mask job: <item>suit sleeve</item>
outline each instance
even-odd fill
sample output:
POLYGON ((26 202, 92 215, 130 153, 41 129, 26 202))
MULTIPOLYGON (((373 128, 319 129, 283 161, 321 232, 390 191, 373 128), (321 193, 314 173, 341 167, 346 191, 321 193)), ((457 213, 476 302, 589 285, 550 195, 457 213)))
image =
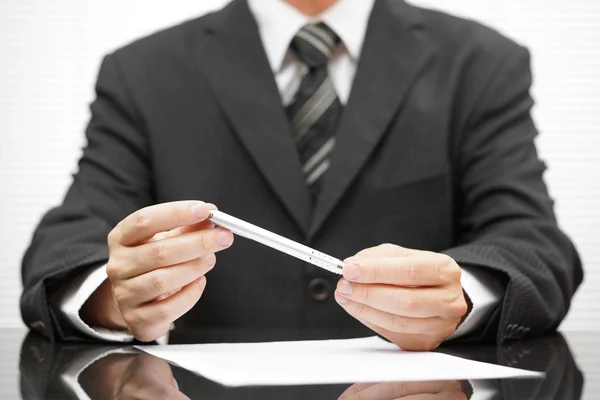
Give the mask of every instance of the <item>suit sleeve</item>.
POLYGON ((529 90, 532 82, 529 52, 520 46, 512 55, 503 60, 489 79, 474 107, 457 142, 455 154, 458 158, 455 183, 457 204, 457 246, 444 252, 456 260, 459 265, 483 268, 504 282, 506 288, 499 306, 481 329, 469 335, 469 339, 497 342, 555 330, 568 311, 572 297, 583 276, 580 260, 572 243, 559 228, 553 210, 553 204, 543 180, 545 165, 538 157, 534 142, 537 132, 530 114, 533 103, 529 90))
POLYGON ((53 299, 65 284, 84 271, 104 264, 108 261, 107 235, 118 222, 132 212, 153 202, 148 144, 140 114, 134 105, 114 55, 110 55, 103 60, 96 84, 96 98, 91 107, 91 118, 86 131, 87 144, 79 161, 79 168, 62 204, 45 214, 36 230, 22 263, 22 276, 23 290, 20 301, 22 318, 25 324, 48 337, 65 340, 81 338, 81 333, 71 329, 52 305, 53 299))

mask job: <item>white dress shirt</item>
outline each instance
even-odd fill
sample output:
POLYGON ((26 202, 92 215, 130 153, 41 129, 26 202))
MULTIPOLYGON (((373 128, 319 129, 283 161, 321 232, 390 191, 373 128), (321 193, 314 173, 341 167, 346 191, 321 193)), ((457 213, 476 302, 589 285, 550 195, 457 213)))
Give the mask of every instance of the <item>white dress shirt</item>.
MULTIPOLYGON (((375 0, 339 0, 317 17, 312 18, 305 15, 281 0, 248 0, 249 7, 257 22, 264 49, 275 78, 284 105, 288 105, 292 100, 306 71, 305 65, 289 50, 289 46, 297 31, 306 23, 321 21, 327 24, 340 38, 342 43, 334 52, 328 66, 329 74, 341 104, 347 103, 367 29, 368 21, 375 0)), ((471 312, 455 333, 449 338, 455 338, 471 332, 484 323, 496 306, 505 289, 488 272, 480 268, 463 266, 461 281, 463 287, 473 303, 471 312)), ((79 315, 79 311, 86 300, 106 278, 105 265, 87 272, 70 284, 60 302, 60 308, 72 325, 81 331, 97 338, 114 341, 131 341, 132 336, 124 332, 112 332, 85 324, 79 315)), ((165 342, 167 338, 163 337, 160 342, 165 342)))

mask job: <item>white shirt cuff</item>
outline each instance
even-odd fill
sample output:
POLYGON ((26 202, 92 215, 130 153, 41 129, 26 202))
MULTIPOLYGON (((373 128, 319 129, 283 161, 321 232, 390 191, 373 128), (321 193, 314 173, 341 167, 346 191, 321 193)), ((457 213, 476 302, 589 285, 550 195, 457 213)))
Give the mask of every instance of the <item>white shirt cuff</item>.
POLYGON ((106 264, 95 268, 91 268, 75 277, 70 283, 69 281, 58 299, 58 304, 60 312, 64 315, 74 328, 85 334, 98 339, 115 342, 130 342, 134 340, 133 336, 127 332, 123 331, 116 331, 98 327, 92 327, 85 323, 80 315, 80 310, 86 301, 107 278, 106 269, 106 264))
POLYGON ((468 381, 471 385, 473 392, 469 400, 490 400, 496 398, 498 391, 494 385, 492 381, 478 380, 468 381))
POLYGON ((492 274, 484 269, 477 267, 462 266, 461 283, 464 290, 469 297, 472 303, 472 308, 468 316, 458 328, 447 340, 458 338, 472 332, 483 325, 491 315, 501 299, 505 290, 503 283, 498 281, 492 274))

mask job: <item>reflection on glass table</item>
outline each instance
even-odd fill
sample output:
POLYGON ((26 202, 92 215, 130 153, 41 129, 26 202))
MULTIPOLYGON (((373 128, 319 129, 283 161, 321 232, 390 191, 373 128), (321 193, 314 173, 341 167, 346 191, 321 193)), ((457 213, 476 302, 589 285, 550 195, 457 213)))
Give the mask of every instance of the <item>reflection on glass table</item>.
POLYGON ((437 399, 580 399, 583 385, 583 376, 577 367, 566 342, 560 334, 532 341, 514 342, 502 347, 486 346, 447 346, 439 351, 469 359, 546 372, 542 379, 514 379, 475 381, 451 381, 395 382, 324 385, 245 387, 230 388, 218 384, 152 356, 126 346, 86 345, 50 343, 30 333, 23 342, 20 368, 21 376, 21 393, 24 398, 95 399, 343 399, 378 400, 407 399, 414 400, 437 399))

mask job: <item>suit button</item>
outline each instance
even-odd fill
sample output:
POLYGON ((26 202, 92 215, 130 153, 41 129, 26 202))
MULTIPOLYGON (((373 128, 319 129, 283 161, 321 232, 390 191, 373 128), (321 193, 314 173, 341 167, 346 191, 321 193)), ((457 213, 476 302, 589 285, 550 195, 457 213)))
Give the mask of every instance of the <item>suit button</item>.
POLYGON ((330 294, 332 288, 330 282, 324 278, 318 277, 311 280, 308 285, 308 292, 311 298, 316 301, 321 302, 327 300, 330 294))

